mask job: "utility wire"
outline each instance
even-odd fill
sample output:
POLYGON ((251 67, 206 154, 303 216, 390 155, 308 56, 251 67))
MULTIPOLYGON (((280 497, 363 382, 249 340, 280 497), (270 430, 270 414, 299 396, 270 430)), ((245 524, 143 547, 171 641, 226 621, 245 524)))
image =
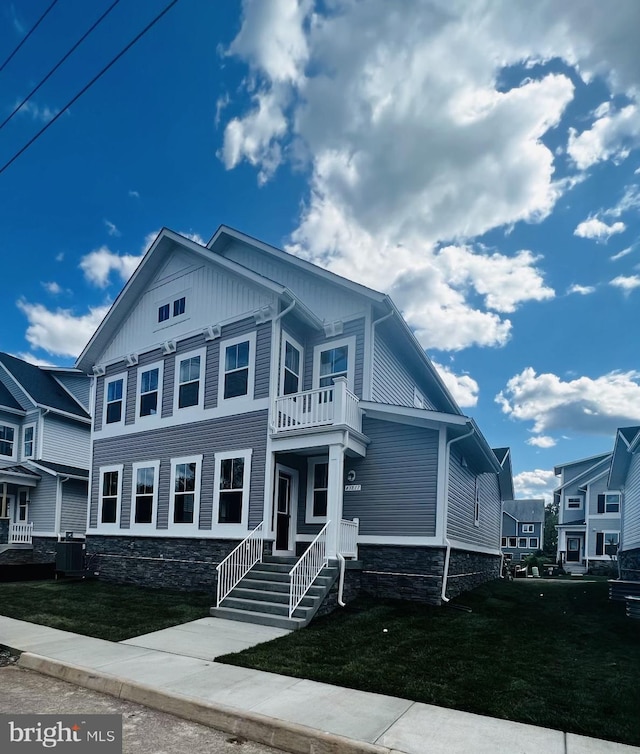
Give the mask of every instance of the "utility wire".
POLYGON ((8 123, 25 104, 46 82, 70 56, 78 47, 112 10, 121 0, 115 0, 112 4, 82 36, 36 86, 14 109, 5 119, 0 125, 0 130, 8 123))
POLYGON ((20 156, 59 118, 95 83, 142 37, 179 1, 173 0, 139 33, 96 75, 48 122, 16 153, 0 169, 0 175, 20 156))
POLYGON ((19 50, 37 28, 39 25, 56 4, 59 0, 53 0, 53 1, 26 35, 22 39, 17 46, 0 67, 0 72, 2 71, 19 50))

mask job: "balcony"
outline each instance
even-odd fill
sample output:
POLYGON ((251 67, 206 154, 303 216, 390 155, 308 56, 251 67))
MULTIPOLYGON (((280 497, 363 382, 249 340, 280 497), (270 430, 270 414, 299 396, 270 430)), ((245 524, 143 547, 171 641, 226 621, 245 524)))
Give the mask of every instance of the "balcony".
POLYGON ((347 382, 345 378, 337 378, 334 385, 279 397, 276 398, 272 418, 272 434, 277 435, 303 430, 339 426, 345 426, 360 433, 362 432, 361 412, 357 396, 347 389, 347 382))

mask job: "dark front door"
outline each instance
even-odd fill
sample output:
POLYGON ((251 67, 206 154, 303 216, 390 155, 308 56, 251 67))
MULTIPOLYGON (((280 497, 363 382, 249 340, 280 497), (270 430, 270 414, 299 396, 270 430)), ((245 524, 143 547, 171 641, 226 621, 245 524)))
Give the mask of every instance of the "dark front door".
POLYGON ((289 541, 290 537, 291 509, 291 502, 293 482, 291 475, 284 471, 279 470, 277 476, 276 523, 276 550, 285 551, 290 549, 289 541))
POLYGON ((580 537, 567 537, 567 562, 580 562, 580 537))

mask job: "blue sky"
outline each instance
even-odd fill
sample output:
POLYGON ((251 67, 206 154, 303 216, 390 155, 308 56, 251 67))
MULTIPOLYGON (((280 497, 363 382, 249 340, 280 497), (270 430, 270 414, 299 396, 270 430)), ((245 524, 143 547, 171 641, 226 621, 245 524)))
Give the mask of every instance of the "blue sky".
MULTIPOLYGON (((206 242, 220 223, 230 225, 393 296, 466 412, 475 417, 492 446, 511 446, 519 495, 541 495, 553 487, 552 465, 610 449, 615 426, 640 423, 640 369, 635 328, 640 310, 640 52, 635 35, 640 25, 640 3, 630 0, 445 1, 265 0, 241 3, 180 0, 164 18, 0 176, 0 218, 3 278, 10 281, 0 339, 0 349, 39 362, 71 365, 155 234, 163 225, 206 242)), ((122 1, 62 67, 0 131, 0 168, 165 6, 168 0, 122 1)), ((0 75, 0 106, 4 119, 111 3, 60 0, 0 75)), ((0 59, 5 60, 50 1, 0 2, 0 59)))

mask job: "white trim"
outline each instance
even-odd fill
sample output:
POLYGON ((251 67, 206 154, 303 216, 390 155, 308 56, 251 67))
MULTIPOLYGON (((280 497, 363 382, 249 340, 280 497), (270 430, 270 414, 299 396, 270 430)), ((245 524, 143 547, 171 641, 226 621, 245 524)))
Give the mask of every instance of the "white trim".
POLYGON ((197 349, 175 355, 174 383, 173 408, 173 416, 179 415, 183 421, 188 419, 190 414, 195 414, 199 417, 202 413, 204 402, 207 347, 197 349), (198 403, 191 406, 179 408, 179 393, 180 383, 179 379, 181 362, 193 358, 200 358, 198 382, 198 403))
POLYGON ((467 543, 451 539, 450 541, 452 549, 468 551, 500 556, 502 554, 499 547, 493 548, 481 545, 467 543))
MULTIPOLYGON (((16 461, 18 458, 18 449, 21 441, 21 437, 19 425, 13 424, 5 420, 0 420, 0 427, 5 427, 13 429, 12 451, 12 455, 0 454, 0 460, 9 460, 16 461)), ((0 440, 3 442, 10 442, 7 440, 0 440)))
POLYGON ((63 491, 62 484, 62 478, 59 476, 56 477, 56 496, 55 507, 54 526, 54 530, 56 533, 60 533, 61 526, 62 506, 63 491))
POLYGON ((436 492, 436 537, 446 544, 446 537, 445 524, 447 500, 446 499, 447 473, 447 430, 446 426, 440 426, 438 430, 438 450, 436 492))
POLYGON ((540 544, 539 537, 529 537, 528 540, 529 544, 528 545, 529 549, 537 550, 540 549, 539 544, 540 544), (535 546, 533 543, 535 540, 535 546))
MULTIPOLYGON (((315 466, 324 462, 327 466, 327 476, 328 472, 329 457, 327 456, 319 456, 309 457, 307 461, 307 480, 305 502, 305 523, 319 523, 324 524, 327 520, 327 516, 313 516, 313 501, 315 466)), ((327 506, 328 504, 328 487, 327 489, 327 506)))
MULTIPOLYGON (((388 535, 358 535, 358 545, 363 544, 384 544, 392 546, 430 546, 444 548, 444 546, 441 539, 435 536, 410 536, 388 535)), ((299 541, 306 541, 301 538, 306 535, 298 535, 299 541)), ((315 535, 310 535, 311 541, 315 535)))
POLYGON ((565 494, 563 500, 565 510, 580 510, 584 509, 584 494, 579 493, 571 494, 565 494), (574 499, 579 499, 581 505, 577 506, 573 505, 569 506, 570 499, 574 499))
POLYGON ((414 408, 421 409, 427 408, 427 402, 425 397, 422 391, 414 384, 414 391, 413 404, 414 408))
POLYGON ((218 406, 229 405, 237 406, 254 402, 255 371, 256 361, 256 331, 254 330, 245 334, 220 341, 219 360, 218 391, 218 406), (249 343, 247 393, 242 395, 224 399, 224 386, 226 373, 225 369, 226 353, 226 349, 233 346, 246 341, 250 342, 249 343))
POLYGON ((138 365, 136 379, 136 402, 135 423, 138 424, 156 420, 161 417, 163 400, 163 382, 164 360, 160 360, 146 365, 138 365), (143 416, 140 416, 141 402, 141 387, 142 375, 153 370, 158 369, 157 403, 156 408, 156 413, 143 416))
POLYGON ((203 454, 191 455, 193 456, 175 457, 170 459, 171 468, 169 498, 169 505, 168 526, 168 530, 158 530, 157 533, 160 537, 166 532, 171 535, 176 529, 183 531, 189 531, 192 536, 198 533, 200 506, 202 464, 203 454), (193 462, 196 466, 195 470, 194 489, 193 521, 190 523, 178 523, 174 522, 175 510, 175 496, 176 466, 183 464, 192 464, 193 462))
POLYGON ((37 443, 36 436, 36 430, 37 422, 31 422, 23 425, 21 435, 21 446, 20 451, 22 460, 33 460, 36 456, 37 443), (29 456, 25 454, 25 438, 26 432, 30 427, 33 431, 32 444, 32 452, 29 456))
POLYGON ((355 358, 356 360, 356 336, 351 336, 325 341, 319 344, 314 347, 313 360, 312 385, 313 389, 319 388, 320 374, 320 356, 322 352, 342 347, 347 345, 347 386, 350 391, 354 393, 355 358))
POLYGON ((528 538, 523 536, 520 536, 516 539, 518 539, 517 549, 524 549, 528 547, 527 542, 528 542, 528 538), (525 542, 522 545, 521 542, 525 542))
POLYGON ((603 493, 600 493, 605 495, 605 510, 603 514, 597 514, 603 516, 601 515, 619 516, 621 515, 622 499, 622 493, 618 490, 608 490, 603 493), (618 511, 607 511, 607 497, 610 495, 617 495, 618 499, 617 503, 618 507, 618 511))
POLYGON ((275 467, 273 501, 273 519, 274 523, 273 532, 274 536, 273 545, 273 554, 295 553, 296 536, 297 528, 297 516, 299 497, 299 474, 298 470, 276 462, 275 467), (280 471, 290 476, 292 480, 291 489, 290 514, 289 523, 289 534, 286 550, 280 550, 276 549, 277 526, 277 513, 278 475, 280 471))
POLYGON ((116 427, 125 425, 128 372, 127 371, 111 375, 103 378, 103 387, 102 426, 116 427), (119 421, 107 423, 108 385, 122 379, 122 398, 121 417, 119 421))
POLYGON ((298 389, 295 393, 303 392, 304 386, 304 368, 305 364, 304 357, 304 347, 294 338, 283 329, 282 332, 280 354, 280 360, 278 378, 278 395, 284 395, 285 362, 286 346, 287 342, 300 353, 300 357, 299 372, 298 376, 299 380, 298 389))
POLYGON ((116 464, 99 467, 99 484, 97 492, 97 522, 96 533, 102 533, 111 531, 115 533, 120 531, 122 500, 123 464, 116 464), (107 472, 118 472, 118 484, 116 502, 116 520, 112 523, 102 523, 103 493, 104 476, 107 472))
POLYGON ((535 533, 535 525, 530 523, 524 523, 522 524, 521 525, 521 534, 531 534, 535 533))
POLYGON ((213 502, 212 523, 212 533, 217 534, 224 532, 227 537, 242 538, 247 535, 248 529, 250 494, 252 449, 241 449, 215 453, 213 502), (241 523, 219 523, 221 466, 222 460, 243 458, 244 462, 243 475, 242 503, 241 523))
POLYGON ((132 464, 131 490, 130 518, 129 523, 130 530, 136 533, 141 530, 156 531, 158 502, 159 475, 160 461, 158 460, 137 462, 132 464), (147 523, 136 523, 135 520, 137 490, 137 474, 138 470, 144 468, 154 468, 154 480, 152 498, 152 513, 151 522, 147 523))

